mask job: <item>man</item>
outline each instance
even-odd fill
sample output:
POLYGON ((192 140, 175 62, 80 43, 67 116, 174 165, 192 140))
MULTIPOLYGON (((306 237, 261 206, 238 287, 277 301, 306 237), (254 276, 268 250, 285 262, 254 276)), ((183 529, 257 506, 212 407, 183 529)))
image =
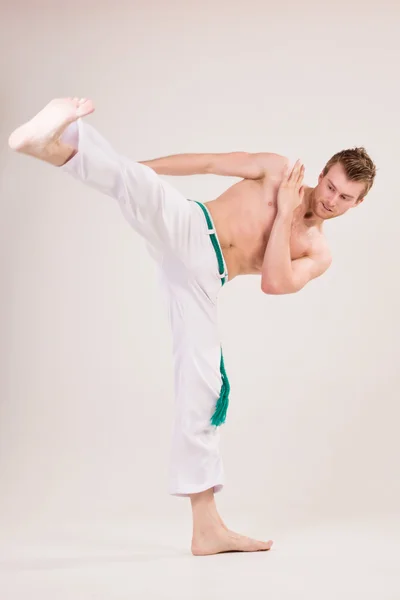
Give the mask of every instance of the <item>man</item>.
POLYGON ((192 554, 205 555, 229 551, 257 551, 271 549, 272 541, 260 542, 233 533, 225 526, 216 509, 214 494, 222 489, 224 482, 223 469, 219 449, 219 427, 225 419, 229 395, 229 385, 218 335, 217 316, 217 297, 222 285, 240 274, 260 274, 261 290, 267 294, 287 294, 299 291, 310 281, 322 275, 331 264, 331 257, 323 232, 323 222, 343 214, 360 203, 372 187, 375 176, 375 166, 363 148, 346 150, 333 156, 323 170, 315 188, 303 185, 304 167, 298 160, 291 169, 286 158, 273 153, 182 154, 138 163, 118 154, 102 136, 82 119, 94 111, 93 103, 87 99, 70 98, 53 100, 30 121, 13 131, 8 142, 12 149, 50 163, 88 185, 116 199, 123 214, 134 230, 142 236, 150 253, 158 266, 172 330, 174 360, 176 412, 171 455, 170 494, 190 497, 193 514, 192 554), (188 175, 201 173, 234 176, 242 179, 217 198, 205 204, 189 201, 157 175, 188 175))

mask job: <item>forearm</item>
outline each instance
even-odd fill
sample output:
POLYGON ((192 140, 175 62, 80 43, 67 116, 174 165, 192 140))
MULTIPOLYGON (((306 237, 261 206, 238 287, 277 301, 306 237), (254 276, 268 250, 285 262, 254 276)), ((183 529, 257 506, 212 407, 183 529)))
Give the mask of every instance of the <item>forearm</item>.
POLYGON ((270 234, 263 261, 262 268, 262 288, 265 293, 288 293, 292 290, 293 284, 293 272, 291 256, 290 243, 293 215, 293 211, 278 212, 270 234))
POLYGON ((262 179, 268 171, 272 175, 277 175, 282 173, 286 159, 280 155, 269 153, 251 153, 239 151, 225 153, 192 153, 172 155, 141 162, 143 164, 150 167, 157 173, 163 175, 184 175, 209 174, 247 179, 262 179))
POLYGON ((213 154, 195 153, 186 153, 167 156, 146 161, 140 161, 140 163, 152 168, 156 173, 161 175, 182 176, 210 173, 213 158, 213 154))

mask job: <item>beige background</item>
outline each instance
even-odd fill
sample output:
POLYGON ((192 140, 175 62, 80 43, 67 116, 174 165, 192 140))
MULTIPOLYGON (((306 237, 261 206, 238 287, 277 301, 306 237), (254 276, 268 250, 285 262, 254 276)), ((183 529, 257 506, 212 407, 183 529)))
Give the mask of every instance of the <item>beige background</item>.
MULTIPOLYGON (((398 183, 399 92, 397 74, 399 9, 388 3, 307 3, 156 1, 7 3, 3 0, 0 30, 2 75, 1 113, 0 328, 0 529, 11 532, 39 525, 120 521, 144 514, 160 518, 188 518, 187 502, 167 496, 167 465, 173 405, 170 339, 152 264, 141 241, 130 231, 116 204, 41 162, 11 154, 6 145, 10 130, 34 114, 54 96, 91 96, 98 110, 89 119, 122 153, 138 160, 179 152, 274 151, 305 161, 307 183, 312 186, 329 156, 345 147, 364 144, 379 167, 376 184, 363 205, 325 227, 335 258, 329 273, 297 295, 273 298, 261 294, 259 277, 239 278, 223 289, 220 300, 221 330, 232 388, 231 403, 222 443, 228 482, 218 502, 224 514, 240 514, 242 521, 257 513, 264 526, 301 526, 319 520, 391 514, 400 506, 398 422, 400 418, 399 398, 398 235, 400 213, 398 183)), ((205 201, 213 198, 235 180, 198 176, 171 180, 186 196, 205 201)))

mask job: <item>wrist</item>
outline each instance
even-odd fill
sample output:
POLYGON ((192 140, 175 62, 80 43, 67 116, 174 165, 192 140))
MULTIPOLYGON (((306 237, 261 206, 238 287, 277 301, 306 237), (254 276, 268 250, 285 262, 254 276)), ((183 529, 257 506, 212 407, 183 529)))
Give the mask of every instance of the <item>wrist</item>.
POLYGON ((293 216, 293 210, 291 207, 285 206, 280 207, 278 206, 277 214, 277 218, 281 220, 291 220, 293 216))

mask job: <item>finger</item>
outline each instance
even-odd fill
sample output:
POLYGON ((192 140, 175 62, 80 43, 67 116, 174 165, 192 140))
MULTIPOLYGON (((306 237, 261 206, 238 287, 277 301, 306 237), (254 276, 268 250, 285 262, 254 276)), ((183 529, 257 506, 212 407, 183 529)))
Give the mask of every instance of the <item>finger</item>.
POLYGON ((305 169, 304 165, 302 164, 301 164, 297 174, 297 177, 295 183, 296 186, 300 186, 302 183, 304 175, 305 169))
POLYGON ((287 181, 289 177, 289 165, 285 165, 284 169, 283 170, 282 183, 287 181))
POLYGON ((295 163, 292 169, 291 173, 289 177, 289 181, 291 182, 295 182, 296 181, 298 177, 298 173, 300 168, 301 163, 299 158, 295 163))

